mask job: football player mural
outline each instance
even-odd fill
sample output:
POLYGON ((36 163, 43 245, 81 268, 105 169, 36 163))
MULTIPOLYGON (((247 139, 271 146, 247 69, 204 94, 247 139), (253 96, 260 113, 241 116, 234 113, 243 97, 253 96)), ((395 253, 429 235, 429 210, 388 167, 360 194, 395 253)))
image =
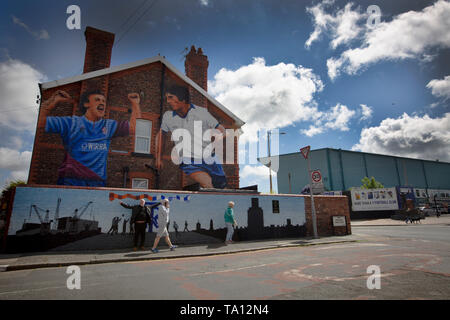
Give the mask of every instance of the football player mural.
POLYGON ((107 169, 107 158, 111 140, 116 137, 127 136, 134 131, 136 119, 140 117, 140 96, 136 93, 129 93, 128 98, 131 105, 131 117, 129 121, 118 121, 110 119, 104 119, 106 108, 106 97, 99 91, 86 91, 81 97, 79 105, 83 115, 79 116, 54 117, 47 115, 62 102, 75 102, 67 92, 59 90, 41 105, 41 118, 45 123, 45 132, 59 134, 62 139, 65 151, 64 159, 58 170, 58 185, 97 187, 106 187, 107 169))
MULTIPOLYGON (((216 140, 225 138, 226 134, 226 130, 210 112, 206 108, 195 105, 190 102, 189 90, 186 86, 172 85, 166 89, 165 94, 166 101, 170 109, 164 113, 162 118, 161 129, 156 139, 163 145, 163 139, 175 141, 182 136, 183 142, 183 151, 181 155, 178 151, 171 153, 172 161, 185 173, 187 177, 198 183, 203 188, 217 188, 222 189, 227 186, 227 180, 221 162, 215 154, 215 150, 209 154, 206 151, 211 144, 211 140, 204 138, 204 133, 210 131, 216 140), (186 149, 186 143, 190 146, 186 149), (201 133, 200 136, 196 131, 201 133)), ((162 162, 159 157, 156 164, 158 171, 162 166, 162 162)))

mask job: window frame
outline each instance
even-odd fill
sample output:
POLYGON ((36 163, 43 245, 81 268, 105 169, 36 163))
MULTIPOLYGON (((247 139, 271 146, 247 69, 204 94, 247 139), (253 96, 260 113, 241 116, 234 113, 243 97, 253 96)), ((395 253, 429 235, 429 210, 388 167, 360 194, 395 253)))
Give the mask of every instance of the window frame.
POLYGON ((143 154, 151 154, 152 133, 153 126, 153 122, 152 120, 142 119, 136 119, 135 139, 134 140, 135 144, 134 147, 134 153, 143 154), (149 124, 150 134, 149 136, 144 136, 138 135, 138 123, 140 122, 149 124), (148 139, 148 150, 138 150, 138 138, 147 139, 148 139))

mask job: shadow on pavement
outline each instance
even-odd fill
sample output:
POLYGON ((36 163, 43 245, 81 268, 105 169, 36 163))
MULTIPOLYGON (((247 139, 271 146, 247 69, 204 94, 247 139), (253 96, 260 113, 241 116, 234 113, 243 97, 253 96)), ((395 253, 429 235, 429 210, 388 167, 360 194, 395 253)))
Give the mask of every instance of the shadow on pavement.
POLYGON ((310 242, 306 241, 294 241, 292 242, 291 243, 291 244, 298 245, 308 244, 310 242))
POLYGON ((208 243, 207 249, 217 249, 222 247, 226 247, 226 244, 224 243, 210 243, 209 245, 208 243))
POLYGON ((133 257, 135 258, 144 256, 148 256, 151 252, 152 251, 145 251, 141 253, 137 253, 125 254, 124 257, 133 257))

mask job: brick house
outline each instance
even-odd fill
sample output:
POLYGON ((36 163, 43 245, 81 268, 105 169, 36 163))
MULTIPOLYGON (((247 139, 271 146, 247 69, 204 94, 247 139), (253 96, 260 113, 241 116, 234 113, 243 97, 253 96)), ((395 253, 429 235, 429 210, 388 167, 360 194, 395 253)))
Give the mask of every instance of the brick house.
MULTIPOLYGON (((161 126, 162 115, 170 109, 165 97, 165 91, 168 86, 176 84, 189 88, 190 102, 205 109, 226 129, 238 130, 245 123, 207 93, 207 80, 208 58, 203 53, 201 48, 197 49, 193 46, 186 56, 185 65, 186 76, 180 72, 163 57, 158 56, 119 66, 110 67, 111 56, 114 39, 114 34, 89 27, 85 30, 86 50, 83 74, 75 77, 40 84, 41 94, 41 104, 35 138, 28 183, 39 185, 56 185, 58 180, 58 171, 66 156, 66 150, 60 135, 46 132, 46 116, 57 117, 83 116, 79 106, 80 100, 84 92, 94 90, 101 92, 106 99, 105 119, 118 121, 130 120, 131 109, 128 94, 139 93, 141 116, 136 121, 136 129, 131 129, 128 136, 114 137, 111 141, 107 152, 106 179, 106 187, 172 190, 181 190, 194 182, 172 162, 170 157, 174 142, 165 138, 159 153, 156 142, 156 138, 161 126), (73 100, 61 102, 47 114, 43 113, 42 104, 60 90, 66 92, 73 100), (162 170, 155 170, 155 163, 158 156, 163 164, 162 170), (142 149, 142 141, 149 147, 142 149)), ((228 184, 225 188, 239 189, 238 137, 234 136, 234 143, 234 164, 222 164, 228 184)), ((226 157, 226 143, 225 139, 224 152, 226 157)))

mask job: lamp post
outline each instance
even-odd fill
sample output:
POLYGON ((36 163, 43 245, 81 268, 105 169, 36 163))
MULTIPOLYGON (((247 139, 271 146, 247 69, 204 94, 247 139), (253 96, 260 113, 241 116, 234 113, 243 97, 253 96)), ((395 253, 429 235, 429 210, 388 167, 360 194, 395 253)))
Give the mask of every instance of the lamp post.
MULTIPOLYGON (((272 133, 271 130, 268 130, 267 134, 268 148, 269 165, 269 169, 270 185, 270 194, 274 193, 273 192, 272 178, 271 161, 270 156, 271 158, 270 142, 270 138, 272 133)), ((287 133, 281 132, 279 132, 280 135, 284 135, 287 133)))
POLYGON ((315 240, 316 239, 318 238, 317 227, 317 222, 315 208, 314 198, 312 186, 312 181, 310 165, 310 159, 309 155, 310 151, 310 146, 308 146, 301 149, 300 148, 301 153, 303 156, 307 161, 309 181, 309 185, 311 200, 311 205, 312 221, 314 236, 315 240))

